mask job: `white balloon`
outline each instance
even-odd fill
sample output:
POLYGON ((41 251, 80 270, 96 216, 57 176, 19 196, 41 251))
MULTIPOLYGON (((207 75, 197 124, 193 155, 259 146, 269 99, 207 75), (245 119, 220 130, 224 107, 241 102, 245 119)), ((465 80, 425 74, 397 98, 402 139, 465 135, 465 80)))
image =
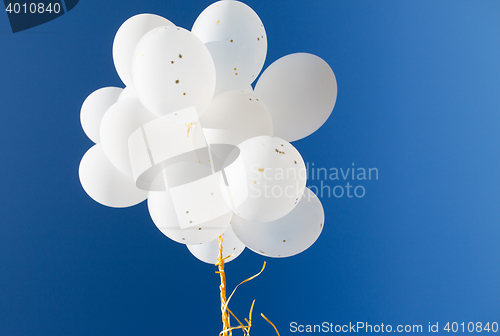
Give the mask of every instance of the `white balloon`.
POLYGON ((239 240, 243 242, 246 246, 255 252, 270 257, 286 257, 295 255, 302 252, 311 246, 317 239, 321 233, 324 225, 324 212, 320 201, 310 189, 306 188, 303 196, 298 204, 290 213, 283 217, 274 221, 262 223, 247 221, 234 214, 232 221, 232 227, 239 240))
POLYGON ((131 134, 142 126, 156 118, 136 99, 124 99, 116 103, 108 109, 102 119, 100 130, 100 136, 103 149, 110 162, 120 171, 128 176, 132 177, 131 165, 128 144, 128 140, 131 134))
POLYGON ((118 102, 119 101, 127 99, 138 99, 137 95, 131 87, 125 87, 121 93, 118 98, 118 102))
POLYGON ((215 69, 212 58, 207 48, 194 34, 182 28, 167 26, 154 29, 146 34, 138 43, 134 53, 131 70, 134 89, 144 106, 158 117, 168 115, 173 121, 186 123, 194 121, 205 111, 213 97, 215 86, 215 69), (196 111, 195 116, 179 114, 175 116, 174 112, 195 107, 196 111))
POLYGON ((109 161, 104 153, 101 144, 96 144, 86 152, 80 163, 79 170, 79 177, 83 188, 88 195, 97 202, 103 205, 111 207, 119 208, 132 206, 145 200, 148 193, 135 187, 134 181, 129 177, 117 170, 109 161))
POLYGON ((174 241, 185 244, 198 244, 208 242, 218 238, 227 229, 232 217, 232 212, 228 209, 223 200, 218 185, 220 177, 217 174, 197 181, 163 191, 150 191, 148 197, 148 206, 151 217, 155 224, 162 233, 174 241))
POLYGON ((221 187, 225 201, 232 210, 241 217, 250 221, 266 222, 275 220, 288 214, 296 205, 304 190, 307 177, 305 164, 300 154, 291 144, 280 138, 268 136, 258 136, 242 142, 228 157, 227 161, 235 160, 230 164, 225 164, 224 177, 221 181, 221 187), (237 149, 241 150, 236 160, 233 158, 238 154, 237 149))
POLYGON ((296 53, 280 58, 266 69, 257 82, 254 92, 266 105, 273 119, 274 134, 290 142, 301 139, 311 134, 324 124, 330 115, 335 105, 337 94, 337 84, 335 76, 329 65, 323 60, 317 56, 305 53, 296 53))
POLYGON ((136 46, 139 41, 146 33, 155 28, 163 26, 174 26, 174 24, 168 20, 160 16, 152 14, 140 14, 132 17, 125 21, 120 27, 115 36, 113 44, 113 59, 118 75, 126 86, 133 86, 130 72, 133 54, 136 46))
POLYGON ((252 92, 254 91, 252 85, 249 85, 247 86, 242 90, 250 93, 254 93, 252 92))
POLYGON ((216 96, 213 100, 205 113, 200 119, 201 125, 208 143, 213 144, 231 144, 237 146, 242 142, 255 136, 268 135, 273 135, 273 126, 271 117, 265 105, 252 93, 241 91, 229 91, 216 96))
MULTIPOLYGON (((173 164, 180 163, 189 163, 195 166, 202 166, 208 169, 210 175, 210 159, 207 146, 201 128, 197 124, 189 125, 171 122, 162 118, 156 118, 133 132, 128 139, 128 149, 131 165, 132 175, 138 187, 145 190, 152 190, 159 191, 164 190, 163 181, 158 179, 158 175, 165 167, 169 173, 170 168, 173 164)), ((188 167, 184 166, 186 169, 178 179, 175 178, 175 174, 170 176, 176 179, 169 183, 170 187, 180 184, 178 180, 182 180, 186 183, 194 180, 201 176, 188 167), (187 179, 183 178, 185 174, 188 174, 187 179)))
POLYGON ((99 131, 102 118, 106 111, 117 101, 124 90, 117 87, 105 87, 95 91, 88 96, 82 105, 80 116, 82 128, 88 137, 95 143, 100 143, 100 138, 99 131))
POLYGON ((238 1, 218 1, 206 8, 199 16, 193 25, 192 32, 204 42, 214 59, 217 75, 217 83, 216 94, 231 90, 243 90, 256 79, 264 64, 267 51, 267 36, 263 25, 257 14, 247 5, 238 1))
MULTIPOLYGON (((219 248, 218 239, 205 243, 196 245, 187 245, 187 247, 192 254, 198 259, 206 263, 213 264, 218 263, 219 248)), ((228 258, 223 262, 227 263, 233 260, 239 256, 243 251, 245 249, 245 245, 237 238, 233 230, 230 224, 224 233, 224 237, 222 245, 223 249, 222 254, 223 258, 232 255, 232 256, 228 258)))

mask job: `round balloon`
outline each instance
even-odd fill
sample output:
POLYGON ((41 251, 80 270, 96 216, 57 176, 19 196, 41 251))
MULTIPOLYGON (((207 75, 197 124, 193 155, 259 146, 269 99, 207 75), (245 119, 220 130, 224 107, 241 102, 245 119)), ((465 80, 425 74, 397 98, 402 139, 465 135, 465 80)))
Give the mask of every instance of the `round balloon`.
POLYGON ((129 137, 133 132, 142 126, 156 118, 136 99, 125 99, 119 101, 108 109, 102 119, 100 130, 100 136, 103 149, 110 162, 120 171, 128 176, 132 177, 131 165, 128 144, 129 137))
POLYGON ((100 126, 102 118, 106 111, 114 104, 115 104, 124 90, 117 87, 106 87, 95 91, 87 97, 82 106, 80 116, 82 128, 88 137, 95 143, 100 143, 100 126))
POLYGON ((132 83, 130 71, 131 67, 133 53, 136 46, 139 41, 146 33, 155 28, 162 26, 174 26, 174 24, 168 20, 160 16, 152 14, 140 14, 132 17, 125 21, 120 27, 115 36, 113 44, 113 59, 118 75, 126 86, 131 86, 132 83))
POLYGON ((218 1, 209 6, 199 15, 192 28, 192 32, 204 42, 213 57, 217 74, 217 83, 216 94, 231 90, 243 90, 256 79, 264 64, 267 51, 267 39, 265 29, 258 15, 247 5, 238 1, 218 1))
POLYGON ((273 131, 272 119, 266 107, 253 93, 242 91, 228 91, 215 97, 204 114, 200 119, 200 123, 203 129, 206 139, 209 144, 219 143, 220 144, 231 144, 237 146, 242 142, 255 136, 268 135, 272 135, 273 131))
POLYGON ((290 213, 283 217, 274 221, 261 223, 257 222, 248 221, 236 215, 233 216, 232 225, 234 231, 240 241, 253 251, 262 255, 270 257, 286 257, 295 255, 302 252, 311 246, 317 239, 321 233, 324 225, 324 212, 320 201, 317 197, 310 189, 306 188, 304 194, 297 205, 290 213))
POLYGON ((311 134, 324 124, 330 115, 335 105, 337 94, 337 84, 335 76, 329 65, 323 60, 317 56, 305 53, 295 53, 281 58, 270 65, 264 72, 257 83, 254 92, 266 105, 273 119, 274 134, 290 142, 301 139, 311 134))
POLYGON ((275 220, 288 214, 297 204, 304 191, 307 177, 305 164, 300 154, 291 144, 280 138, 269 136, 258 136, 242 142, 225 160, 233 162, 226 165, 222 171, 224 175, 221 181, 221 187, 225 201, 232 210, 241 217, 250 221, 266 222, 275 220), (234 160, 233 156, 237 155, 239 148, 239 156, 234 160))
POLYGON ((219 237, 227 229, 232 217, 232 213, 225 204, 218 190, 218 176, 210 176, 210 177, 163 191, 150 191, 148 197, 148 206, 151 217, 155 224, 162 233, 174 241, 185 244, 197 244, 209 242, 219 237))
POLYGON ((216 78, 214 64, 209 52, 203 43, 192 33, 182 28, 167 26, 154 29, 146 34, 138 43, 134 53, 131 70, 134 89, 144 106, 158 117, 168 115, 172 121, 185 123, 194 121, 205 111, 213 97, 216 78), (194 116, 189 113, 185 116, 191 107, 196 109, 194 116), (179 112, 188 109, 187 111, 179 112))
POLYGON ((79 170, 79 176, 82 186, 87 194, 98 203, 110 207, 120 208, 132 206, 145 200, 148 193, 135 187, 133 179, 118 171, 109 161, 104 153, 101 144, 96 144, 86 152, 80 163, 79 170))
MULTIPOLYGON (((187 247, 192 254, 198 259, 206 263, 213 264, 218 263, 219 247, 218 239, 214 240, 206 243, 195 245, 187 245, 187 247)), ((229 262, 233 260, 239 256, 243 251, 245 249, 245 245, 237 238, 230 224, 224 233, 224 237, 222 245, 223 247, 223 258, 230 256, 229 258, 225 259, 225 263, 229 262)))
POLYGON ((121 93, 118 98, 118 102, 119 101, 126 99, 138 99, 137 95, 131 87, 125 87, 121 93))

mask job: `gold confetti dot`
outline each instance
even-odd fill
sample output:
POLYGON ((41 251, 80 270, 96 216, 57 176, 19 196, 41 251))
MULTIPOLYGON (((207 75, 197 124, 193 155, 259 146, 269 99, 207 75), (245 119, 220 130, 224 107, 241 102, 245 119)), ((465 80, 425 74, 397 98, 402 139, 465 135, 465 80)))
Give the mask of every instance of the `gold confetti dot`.
POLYGON ((235 73, 235 75, 238 75, 238 73, 235 73))
POLYGON ((177 84, 179 84, 179 80, 178 79, 174 82, 177 84))
POLYGON ((220 20, 218 20, 217 19, 216 24, 219 24, 220 22, 220 20))
POLYGON ((201 230, 201 228, 198 229, 201 230))
POLYGON ((142 54, 142 57, 144 57, 144 54, 142 54))
POLYGON ((184 97, 186 94, 187 93, 183 93, 184 97))
POLYGON ((189 214, 189 211, 186 211, 186 214, 189 214))
POLYGON ((295 164, 297 164, 297 161, 294 161, 295 164))
POLYGON ((192 221, 189 222, 192 223, 192 221))
POLYGON ((181 59, 182 59, 183 55, 182 57, 182 53, 181 55, 180 53, 178 57, 181 59))
POLYGON ((254 184, 257 184, 256 180, 255 182, 254 180, 254 184))
POLYGON ((230 42, 232 43, 233 41, 231 38, 230 42))
POLYGON ((257 40, 260 40, 260 38, 257 38, 257 40))
POLYGON ((174 61, 172 59, 171 64, 174 64, 174 61))
MULTIPOLYGON (((234 70, 237 70, 237 68, 234 68, 234 70)), ((242 92, 243 92, 243 91, 242 90, 242 92)))
POLYGON ((286 242, 286 240, 283 240, 283 242, 286 242))
POLYGON ((264 168, 259 168, 259 172, 263 172, 264 170, 264 168))

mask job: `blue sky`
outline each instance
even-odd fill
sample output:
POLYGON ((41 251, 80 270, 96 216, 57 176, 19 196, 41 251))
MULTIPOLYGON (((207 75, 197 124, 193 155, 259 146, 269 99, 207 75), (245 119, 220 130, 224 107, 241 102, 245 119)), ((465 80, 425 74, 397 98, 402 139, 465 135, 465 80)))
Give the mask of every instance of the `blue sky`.
MULTIPOLYGON (((266 259, 247 250, 226 267, 229 289, 260 270, 264 259, 268 263, 263 275, 239 288, 230 308, 239 316, 246 316, 252 300, 256 299, 253 335, 273 335, 273 328, 258 315, 262 312, 274 322, 282 335, 291 335, 290 322, 305 324, 365 322, 375 325, 421 324, 427 330, 428 323, 465 322, 500 322, 500 187, 500 1, 425 0, 273 1, 254 0, 246 2, 258 13, 265 26, 269 44, 265 68, 280 57, 295 52, 308 52, 320 56, 331 65, 338 82, 338 100, 330 119, 315 134, 294 143, 307 163, 329 168, 378 168, 379 177, 370 181, 322 181, 332 188, 347 182, 365 187, 365 197, 321 197, 326 218, 323 234, 308 251, 287 259, 266 259)), ((151 221, 145 203, 126 209, 112 209, 99 205, 85 194, 78 179, 79 160, 92 144, 81 129, 79 117, 81 104, 92 91, 105 86, 123 86, 113 67, 111 50, 114 35, 123 21, 137 13, 156 13, 189 30, 197 16, 212 1, 105 1, 83 0, 70 12, 47 24, 13 35, 6 14, 0 15, 0 88, 2 180, 0 184, 0 335, 175 335, 216 334, 220 331, 219 280, 215 267, 198 261, 182 246, 162 235, 151 221)), ((321 181, 308 181, 308 185, 320 185, 321 181)))

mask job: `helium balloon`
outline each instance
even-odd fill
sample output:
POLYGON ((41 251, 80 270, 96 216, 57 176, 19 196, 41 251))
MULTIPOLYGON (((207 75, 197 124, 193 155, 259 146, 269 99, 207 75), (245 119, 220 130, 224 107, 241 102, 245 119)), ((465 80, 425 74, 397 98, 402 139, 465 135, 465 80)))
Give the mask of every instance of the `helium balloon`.
POLYGON ((120 27, 115 36, 113 44, 113 59, 117 72, 123 83, 127 86, 132 86, 132 81, 130 71, 134 49, 139 41, 146 33, 155 28, 162 26, 174 26, 174 24, 168 20, 160 16, 152 14, 140 14, 132 17, 125 21, 120 27))
POLYGON ((228 156, 227 161, 235 160, 230 164, 225 164, 223 171, 224 175, 221 183, 224 199, 229 207, 239 216, 249 221, 266 222, 275 220, 288 214, 297 204, 304 191, 307 176, 304 162, 300 154, 291 144, 280 138, 268 136, 258 136, 245 141, 237 147, 240 151, 239 156, 234 160, 236 149, 228 156))
POLYGON ((134 89, 144 106, 154 114, 158 116, 169 116, 173 121, 185 123, 193 122, 205 111, 213 97, 215 86, 215 69, 213 61, 207 48, 195 35, 185 29, 171 26, 167 26, 154 29, 147 33, 139 42, 134 52, 131 70, 134 89), (197 110, 194 115, 183 113, 173 113, 193 107, 197 110))
POLYGON ((162 233, 174 241, 185 244, 196 244, 205 243, 218 238, 227 229, 232 217, 232 212, 228 209, 223 200, 218 185, 220 176, 214 175, 197 181, 174 188, 170 188, 165 191, 150 191, 148 197, 148 206, 151 217, 155 224, 162 233))
POLYGON ((273 135, 273 130, 272 119, 265 105, 252 93, 241 91, 229 91, 216 96, 213 100, 205 113, 200 119, 201 125, 208 143, 231 144, 237 146, 242 142, 255 136, 268 135, 273 135))
POLYGON ((125 87, 118 98, 118 102, 119 101, 126 99, 135 99, 137 100, 138 98, 136 94, 132 88, 130 87, 125 87))
POLYGON ((335 76, 329 65, 323 60, 315 55, 304 53, 296 53, 282 57, 269 66, 260 77, 254 91, 256 96, 260 98, 268 108, 273 120, 274 134, 290 142, 301 139, 311 134, 324 124, 330 115, 336 102, 337 92, 337 84, 335 76))
POLYGON ((103 149, 110 162, 120 171, 128 176, 132 177, 132 173, 130 159, 128 144, 128 140, 130 136, 134 131, 155 118, 137 99, 126 99, 117 102, 107 110, 102 119, 100 130, 100 136, 103 149))
POLYGON ((87 97, 82 106, 80 116, 82 128, 88 137, 95 143, 100 143, 100 138, 99 131, 102 118, 106 111, 117 101, 124 90, 117 87, 106 87, 95 91, 87 97))
POLYGON ((306 188, 303 196, 297 205, 290 213, 283 217, 274 221, 261 223, 248 221, 236 215, 233 216, 232 225, 234 232, 242 243, 255 252, 268 257, 287 257, 295 255, 302 252, 311 246, 317 239, 321 233, 324 225, 324 212, 320 201, 310 189, 306 188))
POLYGON ((193 25, 192 32, 202 40, 210 52, 214 61, 217 74, 217 83, 216 94, 231 90, 243 90, 256 79, 264 64, 267 51, 267 39, 265 29, 258 15, 247 5, 238 1, 218 1, 206 8, 199 16, 193 25))
MULTIPOLYGON (((165 168, 169 168, 172 164, 185 162, 200 166, 210 166, 210 160, 207 146, 201 128, 196 124, 189 125, 171 122, 162 118, 156 118, 143 126, 135 130, 128 138, 128 150, 132 174, 137 186, 142 189, 159 191, 164 190, 164 186, 160 180, 155 181, 158 175, 165 168)), ((180 178, 180 180, 189 181, 189 176, 186 178, 180 178)), ((184 173, 192 171, 188 169, 184 173)), ((176 181, 174 185, 180 185, 176 181)), ((169 186, 172 187, 171 182, 169 186)))
POLYGON ((147 196, 147 192, 138 189, 132 179, 119 171, 111 164, 104 153, 101 144, 97 144, 88 150, 81 160, 79 168, 79 177, 83 188, 88 195, 97 202, 105 206, 119 208, 132 206, 145 200, 147 196))
MULTIPOLYGON (((198 259, 206 263, 212 264, 216 264, 218 262, 219 248, 218 239, 205 243, 196 245, 187 245, 187 247, 192 254, 198 259)), ((237 238, 230 224, 224 233, 224 237, 222 245, 223 247, 223 258, 232 255, 230 258, 225 259, 225 263, 229 262, 233 260, 239 256, 243 251, 245 249, 245 245, 237 238)))

